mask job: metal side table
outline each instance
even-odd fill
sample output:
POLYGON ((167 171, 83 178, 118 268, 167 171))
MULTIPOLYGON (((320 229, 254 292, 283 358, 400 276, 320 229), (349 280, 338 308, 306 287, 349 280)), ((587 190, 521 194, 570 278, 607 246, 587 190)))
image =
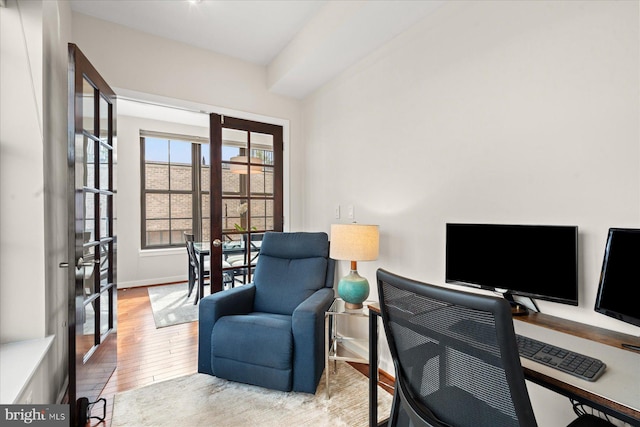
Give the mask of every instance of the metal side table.
MULTIPOLYGON (((373 303, 373 301, 364 301, 363 308, 357 309, 346 309, 344 301, 340 298, 336 298, 330 307, 325 313, 325 342, 326 356, 325 363, 326 399, 330 397, 329 377, 331 369, 331 361, 333 361, 333 373, 337 373, 337 360, 364 363, 368 363, 368 358, 359 357, 352 352, 345 348, 344 343, 349 342, 361 344, 361 348, 368 349, 369 341, 369 337, 357 338, 338 334, 338 326, 341 321, 351 321, 351 319, 369 319, 369 310, 367 305, 373 303)), ((366 327, 362 330, 367 330, 366 327)))

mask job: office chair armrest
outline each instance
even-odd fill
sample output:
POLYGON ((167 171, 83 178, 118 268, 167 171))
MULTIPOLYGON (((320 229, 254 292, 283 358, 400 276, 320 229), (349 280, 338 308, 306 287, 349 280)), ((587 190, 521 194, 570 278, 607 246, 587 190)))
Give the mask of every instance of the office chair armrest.
POLYGON ((255 293, 255 287, 252 283, 235 288, 211 294, 200 300, 199 304, 198 347, 198 372, 212 374, 211 363, 211 334, 215 323, 220 317, 237 314, 249 314, 253 309, 253 304, 255 293))

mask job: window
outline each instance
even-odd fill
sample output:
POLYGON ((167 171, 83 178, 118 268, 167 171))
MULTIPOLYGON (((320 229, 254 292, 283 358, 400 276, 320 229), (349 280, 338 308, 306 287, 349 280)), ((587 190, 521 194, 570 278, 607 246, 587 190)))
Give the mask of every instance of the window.
POLYGON ((184 246, 184 232, 194 233, 197 240, 207 240, 209 233, 208 227, 209 195, 208 181, 209 177, 209 146, 206 138, 145 132, 141 132, 141 159, 142 209, 141 240, 143 249, 184 246), (203 231, 203 224, 207 224, 207 231, 203 231))
POLYGON ((210 241, 213 226, 215 236, 227 240, 244 240, 252 234, 260 235, 267 231, 281 231, 283 222, 282 205, 282 127, 238 119, 226 118, 219 142, 214 145, 219 152, 213 154, 217 165, 214 192, 218 200, 211 200, 211 146, 207 138, 148 131, 141 131, 141 248, 146 249, 180 247, 184 245, 184 232, 193 233, 196 241, 210 241), (211 209, 212 203, 216 210, 215 225, 212 221, 211 209))

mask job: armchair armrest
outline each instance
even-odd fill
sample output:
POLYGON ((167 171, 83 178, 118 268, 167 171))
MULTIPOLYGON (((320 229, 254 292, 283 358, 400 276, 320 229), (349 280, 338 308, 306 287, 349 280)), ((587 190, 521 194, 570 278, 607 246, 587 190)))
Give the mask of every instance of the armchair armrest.
POLYGON ((199 301, 198 351, 198 372, 212 374, 211 363, 211 335, 214 324, 220 317, 237 314, 246 314, 252 312, 255 293, 255 287, 252 283, 239 287, 209 295, 199 301))
POLYGON ((292 330, 295 348, 293 367, 295 373, 293 389, 310 393, 314 393, 321 375, 324 368, 325 340, 324 316, 334 299, 334 291, 330 288, 322 288, 313 294, 299 305, 292 314, 292 330))

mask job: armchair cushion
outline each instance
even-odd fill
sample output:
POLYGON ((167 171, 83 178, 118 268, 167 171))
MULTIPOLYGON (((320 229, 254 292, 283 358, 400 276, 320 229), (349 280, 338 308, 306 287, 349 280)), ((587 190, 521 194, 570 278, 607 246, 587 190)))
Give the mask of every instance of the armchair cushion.
POLYGON ((254 311, 291 315, 297 306, 319 289, 324 287, 324 279, 327 268, 327 262, 325 258, 320 257, 300 259, 285 259, 273 257, 266 255, 261 255, 256 270, 255 276, 256 294, 254 304, 254 311))
POLYGON ((214 326, 212 333, 212 366, 216 358, 226 358, 249 364, 260 365, 278 369, 290 369, 292 361, 293 345, 291 330, 291 316, 255 312, 245 315, 235 315, 222 317, 214 326), (264 352, 268 348, 270 352, 264 352))
POLYGON ((214 375, 234 381, 242 382, 285 391, 291 390, 293 349, 293 338, 291 332, 291 316, 255 312, 247 315, 226 316, 220 319, 215 325, 212 332, 211 363, 214 375))

